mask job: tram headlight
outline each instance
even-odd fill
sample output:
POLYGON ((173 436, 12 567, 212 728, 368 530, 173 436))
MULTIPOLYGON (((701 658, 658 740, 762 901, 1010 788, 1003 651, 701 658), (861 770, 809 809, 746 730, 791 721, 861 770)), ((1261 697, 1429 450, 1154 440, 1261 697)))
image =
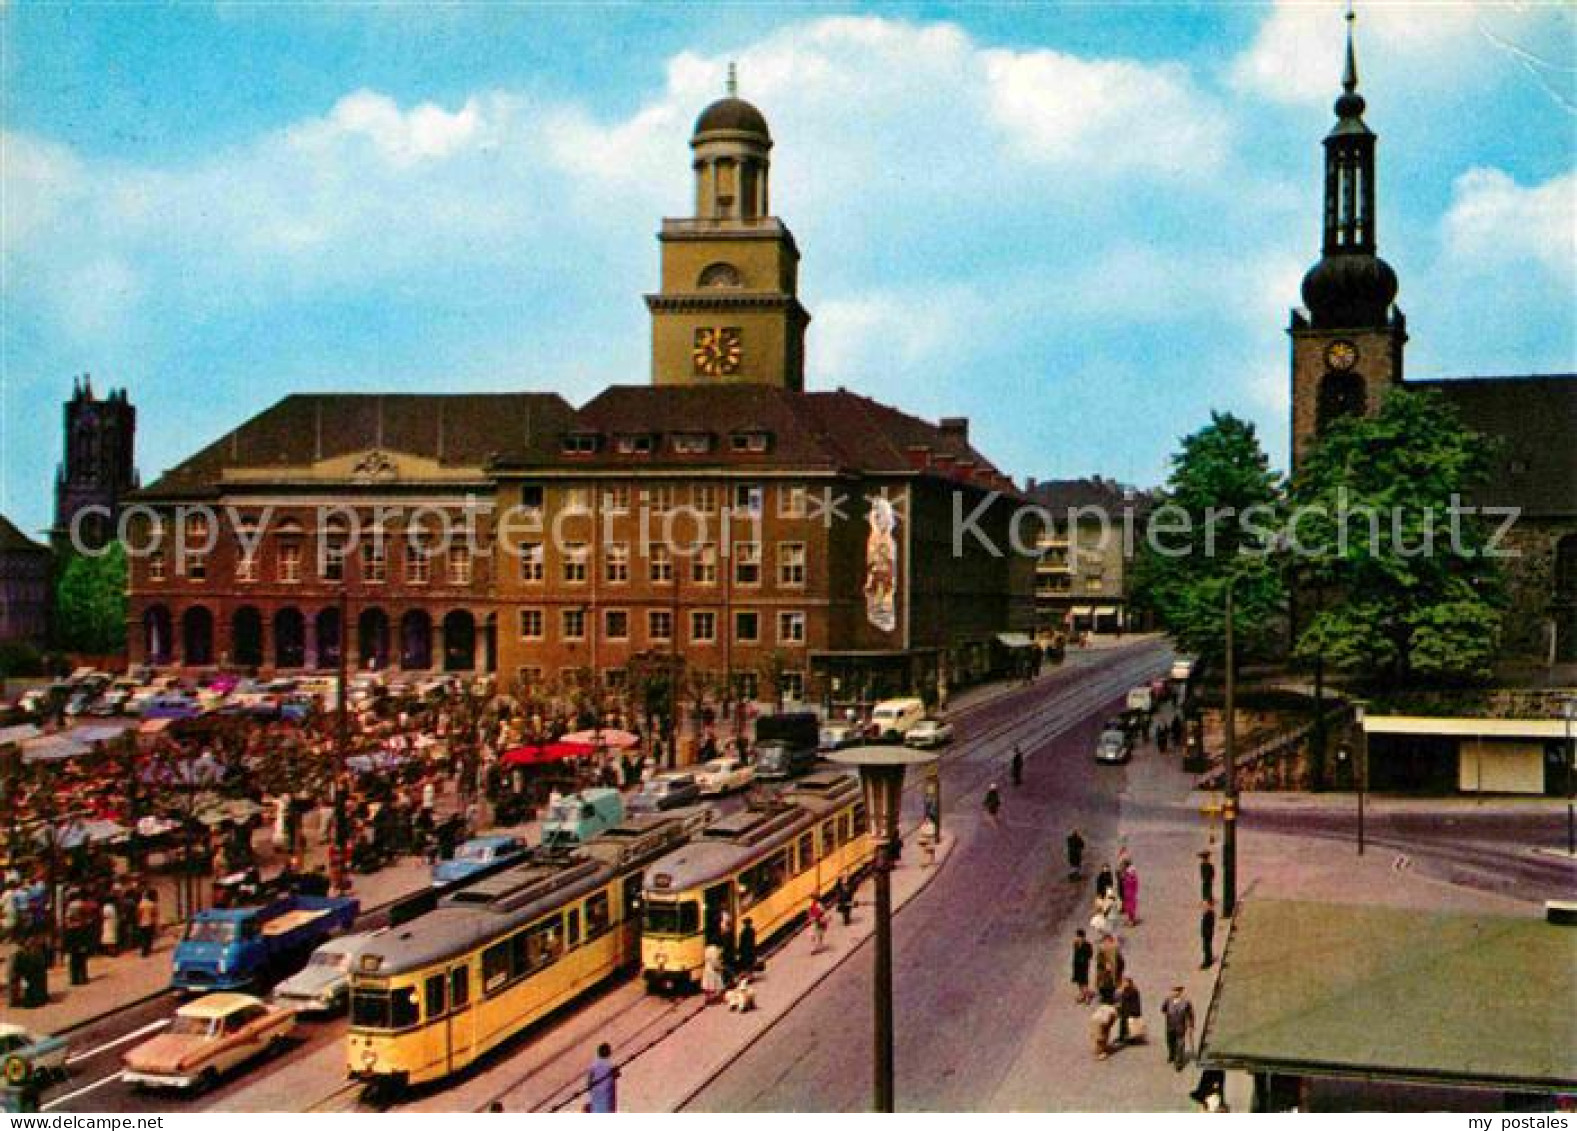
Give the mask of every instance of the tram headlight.
POLYGON ((376 1053, 371 1047, 363 1050, 361 1060, 364 1071, 371 1072, 376 1068, 378 1058, 376 1053))

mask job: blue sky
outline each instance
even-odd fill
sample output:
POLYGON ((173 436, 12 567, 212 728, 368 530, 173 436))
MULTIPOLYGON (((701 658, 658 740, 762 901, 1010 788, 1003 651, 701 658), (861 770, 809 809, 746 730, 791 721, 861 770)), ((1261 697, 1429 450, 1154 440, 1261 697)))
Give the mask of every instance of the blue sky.
MULTIPOLYGON (((48 525, 62 402, 76 373, 129 388, 142 416, 137 456, 145 481, 283 394, 303 390, 557 389, 579 404, 605 384, 645 382, 649 334, 641 295, 657 284, 657 224, 690 203, 687 138, 696 113, 719 92, 728 59, 774 129, 773 203, 800 241, 812 387, 849 386, 927 416, 968 414, 982 449, 1015 477, 1102 474, 1156 483, 1177 440, 1219 408, 1254 418, 1278 464, 1286 457, 1287 311, 1318 248, 1319 145, 1338 86, 1343 8, 1334 2, 1261 4, 675 5, 7 5, 0 9, 5 114, 0 209, 4 381, 0 508, 29 530, 48 525)), ((1399 271, 1410 327, 1409 374, 1422 377, 1577 370, 1575 194, 1577 20, 1566 6, 1414 4, 1360 6, 1359 61, 1370 126, 1380 134, 1381 250, 1399 271)))

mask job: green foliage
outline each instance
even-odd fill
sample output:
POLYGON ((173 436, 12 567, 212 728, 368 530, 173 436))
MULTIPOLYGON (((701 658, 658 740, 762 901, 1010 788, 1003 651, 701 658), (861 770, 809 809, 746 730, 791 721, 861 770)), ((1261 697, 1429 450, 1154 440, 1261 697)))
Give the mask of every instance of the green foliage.
POLYGON ((125 646, 127 563, 123 546, 116 541, 100 556, 72 555, 59 574, 56 589, 56 633, 61 647, 71 651, 95 654, 120 652, 125 646))
POLYGON ((1210 424, 1186 438, 1172 460, 1173 470, 1144 542, 1138 549, 1135 576, 1135 601, 1152 612, 1185 650, 1214 659, 1224 654, 1226 589, 1234 585, 1234 628, 1241 646, 1252 647, 1267 640, 1284 600, 1280 576, 1267 554, 1278 520, 1279 484, 1252 424, 1229 414, 1213 413, 1210 424))
POLYGON ((1298 587, 1315 595, 1315 610, 1295 645, 1297 653, 1373 679, 1399 684, 1416 680, 1457 681, 1487 676, 1499 642, 1504 582, 1497 560, 1484 556, 1487 538, 1481 521, 1460 512, 1463 496, 1486 479, 1495 448, 1463 425, 1449 404, 1435 393, 1394 390, 1374 417, 1348 417, 1332 426, 1306 460, 1291 488, 1295 538, 1293 564, 1298 587))

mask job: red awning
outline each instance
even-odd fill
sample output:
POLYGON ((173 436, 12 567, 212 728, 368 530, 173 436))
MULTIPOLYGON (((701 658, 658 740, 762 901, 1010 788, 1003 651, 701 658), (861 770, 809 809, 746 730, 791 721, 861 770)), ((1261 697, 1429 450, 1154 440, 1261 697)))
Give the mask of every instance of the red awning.
POLYGON ((529 765, 550 763, 570 758, 589 756, 595 753, 595 748, 587 744, 561 741, 551 743, 526 745, 510 749, 501 756, 500 761, 503 765, 529 765))

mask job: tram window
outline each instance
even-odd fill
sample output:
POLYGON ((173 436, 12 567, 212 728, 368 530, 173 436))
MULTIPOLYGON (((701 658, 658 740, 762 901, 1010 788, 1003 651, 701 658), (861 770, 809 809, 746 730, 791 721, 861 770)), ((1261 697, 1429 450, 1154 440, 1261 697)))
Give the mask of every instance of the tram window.
POLYGON ((488 947, 482 953, 482 977, 484 994, 490 995, 505 985, 510 979, 511 974, 510 951, 510 942, 506 940, 488 947))
POLYGON ((866 809, 863 801, 857 801, 851 809, 852 815, 853 829, 856 835, 863 829, 867 828, 867 818, 866 809))
POLYGON ((648 901, 645 910, 645 932, 655 934, 688 936, 696 933, 699 928, 699 906, 694 900, 680 902, 648 901))
POLYGON ((445 980, 442 974, 427 977, 425 984, 425 994, 426 1016, 428 1020, 433 1020, 442 1016, 446 1009, 445 980))
POLYGON ((528 932, 522 931, 513 936, 509 939, 511 974, 516 977, 522 976, 529 972, 530 966, 528 959, 528 932))
POLYGON ((814 865, 814 836, 810 833, 805 833, 799 838, 798 847, 798 866, 796 874, 806 871, 814 865))
POLYGON ((835 823, 830 820, 821 825, 820 832, 821 854, 823 858, 830 857, 836 849, 835 828, 835 823))
POLYGON ((586 935, 588 939, 596 938, 608 930, 610 923, 610 912, 608 893, 603 892, 593 896, 586 902, 586 935))
POLYGON ((450 973, 451 985, 450 995, 452 1008, 457 1011, 466 1007, 469 1001, 469 970, 466 966, 453 968, 450 973))
POLYGON ((838 821, 838 843, 841 844, 847 843, 851 838, 851 822, 849 813, 839 814, 838 821))
POLYGON ((387 993, 376 991, 367 991, 357 990, 352 993, 350 1016, 351 1027, 367 1029, 385 1029, 389 1027, 389 998, 387 993))
POLYGON ((531 970, 537 970, 552 964, 561 955, 563 948, 563 937, 559 921, 557 917, 530 929, 526 934, 528 939, 528 959, 531 970))
POLYGON ((580 912, 578 908, 568 910, 566 914, 566 948, 572 948, 578 946, 580 942, 580 912))
POLYGON ((415 986, 407 986, 393 990, 390 996, 390 1014, 391 1028, 398 1030, 412 1027, 419 1023, 417 992, 415 986))

